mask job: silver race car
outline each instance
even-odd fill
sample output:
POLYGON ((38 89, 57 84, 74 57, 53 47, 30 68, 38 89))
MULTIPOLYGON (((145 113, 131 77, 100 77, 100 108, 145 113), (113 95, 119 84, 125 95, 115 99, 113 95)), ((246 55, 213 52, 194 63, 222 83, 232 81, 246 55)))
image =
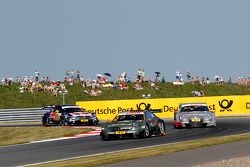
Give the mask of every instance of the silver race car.
POLYGON ((207 127, 205 126, 211 127, 215 127, 216 125, 216 121, 215 114, 209 110, 209 108, 206 103, 181 103, 179 107, 179 111, 178 111, 174 113, 174 128, 191 127, 207 127))

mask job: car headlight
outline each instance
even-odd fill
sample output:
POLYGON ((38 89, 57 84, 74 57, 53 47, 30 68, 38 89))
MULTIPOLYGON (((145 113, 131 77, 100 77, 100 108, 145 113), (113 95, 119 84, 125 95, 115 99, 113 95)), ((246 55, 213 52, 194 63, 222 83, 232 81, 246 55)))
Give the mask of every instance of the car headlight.
POLYGON ((133 123, 133 127, 138 127, 141 126, 137 123, 133 123))
POLYGON ((183 118, 183 122, 188 122, 188 119, 187 118, 183 118))
POLYGON ((203 120, 207 121, 211 121, 212 120, 212 116, 208 116, 203 118, 205 119, 203 120))
POLYGON ((75 121, 76 119, 76 117, 70 117, 69 121, 75 121))
POLYGON ((179 120, 185 122, 187 122, 189 120, 185 117, 179 116, 179 120))
POLYGON ((112 127, 106 126, 107 127, 103 127, 102 130, 107 131, 112 131, 112 127))

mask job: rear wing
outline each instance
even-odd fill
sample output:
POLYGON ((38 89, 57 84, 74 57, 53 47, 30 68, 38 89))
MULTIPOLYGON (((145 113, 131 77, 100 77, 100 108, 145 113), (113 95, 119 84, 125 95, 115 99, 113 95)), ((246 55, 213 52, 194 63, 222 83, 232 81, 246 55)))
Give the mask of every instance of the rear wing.
POLYGON ((41 108, 43 109, 50 109, 55 108, 55 105, 46 105, 41 108))
POLYGON ((196 105, 207 106, 207 103, 203 102, 196 102, 192 103, 180 103, 179 105, 179 109, 184 106, 192 105, 196 105))

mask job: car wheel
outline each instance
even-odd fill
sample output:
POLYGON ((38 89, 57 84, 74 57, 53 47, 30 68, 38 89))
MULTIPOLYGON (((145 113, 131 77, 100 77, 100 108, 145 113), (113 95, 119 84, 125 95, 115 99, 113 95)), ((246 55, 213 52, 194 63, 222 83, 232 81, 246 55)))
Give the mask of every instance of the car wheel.
POLYGON ((48 126, 49 122, 48 118, 44 118, 43 120, 42 118, 42 125, 44 126, 48 126))
POLYGON ((146 138, 150 136, 149 126, 147 125, 146 124, 144 131, 144 137, 146 138))
POLYGON ((210 127, 214 128, 216 127, 216 122, 213 126, 210 127))
POLYGON ((66 121, 64 121, 63 124, 63 126, 68 126, 70 124, 66 121))
POLYGON ((181 127, 176 125, 175 123, 174 125, 174 129, 181 129, 181 127))
POLYGON ((65 120, 63 119, 62 119, 59 124, 61 126, 66 126, 67 124, 65 120))
POLYGON ((202 124, 201 127, 202 128, 206 128, 207 127, 206 124, 202 124))
POLYGON ((93 126, 97 125, 97 123, 94 119, 91 124, 91 125, 95 125, 93 126))
POLYGON ((166 135, 165 128, 165 126, 163 122, 162 121, 158 123, 159 133, 159 135, 166 135))
POLYGON ((102 135, 101 138, 102 136, 102 140, 106 141, 110 140, 109 136, 107 135, 102 135))

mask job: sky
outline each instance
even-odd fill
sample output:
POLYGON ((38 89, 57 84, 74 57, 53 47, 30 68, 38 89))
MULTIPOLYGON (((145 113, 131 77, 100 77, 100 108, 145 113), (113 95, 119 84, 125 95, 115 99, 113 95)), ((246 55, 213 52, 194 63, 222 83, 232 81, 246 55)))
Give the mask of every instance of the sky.
POLYGON ((114 79, 124 71, 128 72, 131 79, 135 78, 138 68, 144 69, 147 76, 153 79, 157 70, 168 81, 174 81, 177 68, 185 77, 188 70, 194 76, 204 77, 223 76, 225 80, 231 77, 235 81, 239 76, 250 77, 250 24, 249 20, 250 14, 250 0, 154 0, 34 0, 0 0, 0 77, 33 76, 36 69, 40 71, 40 76, 49 76, 51 80, 62 80, 67 70, 71 69, 75 71, 79 70, 85 78, 95 78, 95 74, 107 72, 111 73, 114 79))

